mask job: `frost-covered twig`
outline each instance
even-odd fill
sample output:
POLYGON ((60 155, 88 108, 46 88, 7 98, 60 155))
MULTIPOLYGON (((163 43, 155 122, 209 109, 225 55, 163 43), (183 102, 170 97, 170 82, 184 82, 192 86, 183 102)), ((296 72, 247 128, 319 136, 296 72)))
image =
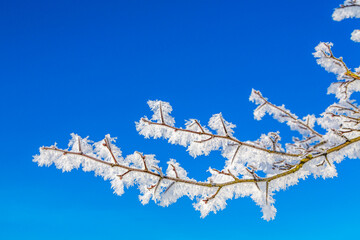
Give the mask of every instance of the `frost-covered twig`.
POLYGON ((139 120, 149 125, 154 125, 167 128, 174 130, 174 133, 178 132, 182 132, 197 135, 203 136, 207 136, 210 138, 199 140, 195 140, 192 142, 201 143, 216 138, 229 140, 229 141, 237 143, 240 146, 244 146, 262 151, 273 154, 283 155, 286 156, 295 157, 299 156, 298 154, 294 154, 272 150, 264 148, 245 142, 240 141, 234 137, 226 135, 224 136, 215 134, 208 132, 204 132, 203 130, 200 132, 194 131, 192 130, 179 128, 161 123, 153 122, 150 121, 145 118, 141 118, 143 119, 139 120))
POLYGON ((263 117, 266 112, 268 112, 274 116, 274 118, 281 122, 287 122, 291 129, 299 131, 302 134, 311 136, 312 134, 322 139, 322 135, 313 129, 314 120, 310 122, 311 115, 306 118, 306 122, 299 120, 297 116, 293 114, 283 106, 277 106, 269 102, 260 92, 253 89, 250 97, 250 101, 256 102, 255 103, 260 106, 254 110, 255 119, 259 120, 263 117))

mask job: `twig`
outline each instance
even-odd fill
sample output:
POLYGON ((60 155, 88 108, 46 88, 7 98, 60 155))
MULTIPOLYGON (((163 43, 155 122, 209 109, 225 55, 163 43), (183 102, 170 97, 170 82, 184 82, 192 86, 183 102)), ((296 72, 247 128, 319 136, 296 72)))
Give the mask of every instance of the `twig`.
POLYGON ((117 176, 122 180, 125 175, 131 172, 131 170, 129 170, 124 173, 120 175, 117 176))
POLYGON ((173 164, 169 164, 172 166, 173 170, 175 173, 176 178, 179 178, 177 171, 174 165, 173 164))
POLYGON ((148 168, 146 162, 146 157, 141 153, 137 151, 135 151, 139 156, 140 154, 140 156, 142 160, 144 165, 144 168, 147 172, 148 170, 148 168))
POLYGON ((238 145, 238 146, 232 158, 231 163, 232 165, 234 161, 237 154, 239 150, 241 145, 238 145))
POLYGON ((80 137, 78 137, 78 148, 80 153, 82 153, 81 142, 80 137))
POLYGON ((295 117, 290 113, 271 103, 262 96, 259 91, 254 91, 254 93, 260 97, 264 102, 265 103, 281 112, 286 116, 290 118, 295 122, 297 123, 304 128, 308 130, 312 133, 321 138, 322 138, 322 135, 309 126, 305 124, 301 121, 295 117))
POLYGON ((218 194, 220 191, 222 187, 218 187, 217 191, 215 192, 216 193, 211 196, 203 200, 205 203, 206 204, 211 200, 215 198, 218 194))
POLYGON ((118 163, 113 153, 111 148, 110 143, 107 137, 104 139, 105 143, 105 144, 102 145, 106 146, 110 153, 115 163, 115 164, 119 164, 118 163))

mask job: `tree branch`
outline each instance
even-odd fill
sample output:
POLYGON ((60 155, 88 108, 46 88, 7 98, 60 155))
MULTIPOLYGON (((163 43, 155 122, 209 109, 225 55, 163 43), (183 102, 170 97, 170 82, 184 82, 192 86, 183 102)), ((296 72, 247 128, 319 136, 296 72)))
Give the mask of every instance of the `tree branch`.
POLYGON ((111 155, 113 160, 114 160, 115 164, 116 164, 118 163, 111 149, 110 143, 107 137, 104 139, 104 142, 106 142, 102 145, 106 146, 109 151, 111 155))
POLYGON ((211 188, 216 187, 223 187, 235 184, 241 183, 245 183, 254 182, 254 183, 261 182, 272 181, 276 179, 281 178, 294 173, 298 171, 302 168, 304 164, 314 159, 324 156, 326 157, 327 155, 340 150, 356 142, 360 141, 360 136, 359 136, 329 149, 324 153, 312 156, 308 156, 300 160, 301 161, 292 168, 292 169, 270 177, 261 178, 253 179, 239 179, 222 183, 213 183, 201 182, 173 177, 165 176, 161 176, 161 174, 153 172, 148 170, 125 166, 118 163, 113 164, 106 162, 102 160, 88 155, 55 148, 51 147, 44 147, 41 149, 45 150, 61 152, 67 154, 80 156, 94 161, 100 163, 113 167, 118 167, 124 169, 147 174, 176 182, 177 182, 211 188))
POLYGON ((260 94, 259 91, 255 91, 253 92, 265 102, 263 103, 265 103, 275 109, 281 112, 291 119, 295 122, 297 123, 305 129, 309 130, 312 133, 317 136, 321 138, 323 137, 322 134, 319 133, 312 128, 306 124, 305 124, 300 120, 296 118, 290 113, 271 103, 260 94))
POLYGON ((161 126, 172 129, 175 131, 180 131, 198 135, 203 135, 208 136, 214 138, 226 139, 244 146, 262 151, 269 153, 274 154, 292 157, 296 157, 301 156, 298 154, 293 154, 284 152, 280 152, 271 150, 264 148, 259 147, 248 143, 242 142, 233 137, 227 136, 216 135, 211 133, 203 132, 198 132, 187 129, 183 129, 156 122, 152 122, 146 119, 143 118, 140 120, 150 125, 154 125, 161 126))

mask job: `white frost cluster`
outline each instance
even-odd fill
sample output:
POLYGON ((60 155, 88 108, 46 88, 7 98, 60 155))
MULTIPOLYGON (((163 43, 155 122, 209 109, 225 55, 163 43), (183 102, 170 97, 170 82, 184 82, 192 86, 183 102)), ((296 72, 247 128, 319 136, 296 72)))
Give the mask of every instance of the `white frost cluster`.
MULTIPOLYGON (((342 58, 335 57, 332 52, 332 43, 321 42, 315 49, 314 57, 319 65, 337 76, 337 81, 331 84, 327 92, 337 95, 338 101, 328 107, 319 117, 308 115, 300 118, 282 105, 280 106, 273 104, 258 91, 252 90, 250 100, 259 106, 254 110, 254 118, 260 120, 266 113, 282 123, 286 123, 290 129, 299 132, 301 137, 293 137, 293 141, 282 145, 279 131, 260 135, 256 141, 243 141, 236 138, 234 133, 235 125, 225 119, 221 113, 214 114, 205 126, 196 119, 187 120, 184 127, 175 127, 175 119, 171 116, 172 108, 168 102, 158 101, 147 101, 153 114, 150 118, 144 117, 135 123, 137 131, 146 138, 166 138, 169 143, 184 146, 192 157, 207 155, 212 151, 219 151, 226 160, 222 169, 208 168, 209 176, 204 182, 189 178, 187 172, 176 160, 171 159, 165 164, 157 160, 154 155, 136 152, 123 158, 120 148, 115 145, 116 138, 106 135, 104 139, 98 142, 94 142, 73 133, 67 149, 60 149, 56 145, 40 148, 40 154, 35 156, 33 160, 40 166, 49 166, 53 164, 64 172, 80 168, 85 172, 91 171, 109 181, 116 195, 123 195, 125 187, 136 185, 140 192, 139 199, 144 205, 151 200, 162 206, 167 206, 186 196, 193 200, 194 209, 201 211, 201 217, 205 217, 211 212, 215 213, 225 208, 229 199, 249 196, 261 209, 265 220, 274 219, 276 213, 274 196, 275 192, 285 189, 310 176, 326 178, 338 176, 334 163, 339 163, 345 158, 360 158, 360 108, 351 97, 352 92, 360 91, 360 67, 353 71, 346 66, 342 58)), ((359 17, 359 2, 348 0, 333 14, 335 21, 350 17, 359 17)), ((359 39, 359 33, 356 32, 354 39, 359 39)))
MULTIPOLYGON (((335 21, 342 21, 343 19, 350 18, 360 18, 360 1, 358 0, 346 0, 339 8, 335 9, 335 10, 332 16, 335 21)), ((356 42, 360 42, 359 30, 354 30, 350 39, 356 42)))
POLYGON ((332 54, 331 49, 333 45, 333 43, 327 43, 321 42, 315 47, 315 51, 313 54, 316 59, 317 63, 323 67, 326 71, 333 73, 338 76, 338 79, 341 79, 346 72, 346 68, 342 62, 340 60, 342 59, 336 59, 332 58, 332 54))
POLYGON ((360 78, 357 72, 357 68, 353 74, 350 69, 345 64, 342 57, 337 58, 333 54, 331 49, 333 45, 332 43, 326 43, 322 42, 314 49, 316 50, 313 54, 316 59, 318 64, 322 66, 326 71, 334 73, 339 81, 332 83, 328 89, 328 94, 335 94, 337 98, 341 101, 347 101, 351 98, 352 93, 360 91, 360 86, 359 82, 360 78))
POLYGON ((354 30, 351 35, 351 40, 352 40, 356 42, 360 42, 360 30, 354 30))
POLYGON ((261 120, 263 116, 267 113, 273 116, 273 118, 277 120, 282 123, 285 122, 292 130, 296 130, 301 134, 305 136, 309 136, 309 135, 313 134, 313 129, 315 121, 315 116, 311 115, 305 116, 303 120, 298 119, 298 117, 287 109, 286 109, 284 105, 280 106, 276 106, 268 102, 267 98, 263 97, 259 91, 252 89, 252 91, 249 100, 260 106, 254 110, 254 116, 256 120, 261 120))
MULTIPOLYGON (((343 144, 347 138, 352 139, 360 136, 357 130, 339 136, 339 132, 349 129, 358 129, 357 124, 345 121, 349 118, 360 118, 355 102, 344 103, 340 102, 329 107, 320 118, 310 115, 301 120, 287 109, 272 104, 257 91, 253 90, 250 99, 259 105, 281 122, 287 122, 291 129, 296 130, 303 134, 303 139, 294 138, 294 143, 288 144, 286 150, 281 146, 279 132, 273 132, 261 135, 258 140, 242 142, 233 136, 235 125, 226 121, 221 114, 216 114, 210 118, 209 127, 201 125, 199 120, 193 119, 186 122, 185 128, 178 128, 173 125, 175 119, 169 115, 170 104, 162 101, 149 101, 150 108, 154 111, 153 121, 142 118, 137 124, 138 132, 147 137, 160 137, 167 138, 170 143, 186 146, 191 156, 205 155, 214 150, 221 150, 226 160, 223 170, 209 169, 210 175, 206 181, 200 182, 187 177, 187 171, 181 167, 179 163, 172 159, 168 163, 164 173, 153 155, 143 155, 137 152, 124 158, 119 148, 114 145, 115 139, 108 135, 101 141, 93 143, 87 138, 81 138, 74 133, 67 149, 61 150, 55 145, 48 148, 40 148, 40 154, 33 158, 40 166, 54 164, 57 168, 67 171, 81 167, 85 171, 94 171, 96 175, 101 176, 106 180, 110 180, 115 193, 119 195, 124 194, 124 187, 137 185, 140 192, 139 200, 144 204, 152 200, 162 206, 166 206, 177 201, 180 197, 187 196, 195 201, 194 207, 201 212, 201 216, 205 217, 209 212, 216 212, 225 208, 227 200, 235 198, 249 196, 261 207, 264 219, 269 220, 274 219, 276 212, 273 196, 275 192, 296 184, 310 175, 326 178, 336 176, 335 162, 340 162, 345 156, 355 158, 360 157, 360 143, 355 143, 325 156, 326 149, 343 144), (294 173, 286 175, 268 182, 260 179, 269 178, 290 171, 309 155, 317 156, 313 160, 305 163, 303 167, 294 173), (318 136, 312 130, 316 121, 327 130, 326 134, 318 136), (163 125, 160 116, 166 114, 159 112, 160 104, 167 108, 166 119, 172 119, 163 125), (260 180, 255 182, 245 182, 254 179, 260 180), (316 146, 320 141, 325 142, 320 146, 316 146)), ((258 108, 254 111, 256 118, 265 114, 256 112, 262 110, 258 108)))

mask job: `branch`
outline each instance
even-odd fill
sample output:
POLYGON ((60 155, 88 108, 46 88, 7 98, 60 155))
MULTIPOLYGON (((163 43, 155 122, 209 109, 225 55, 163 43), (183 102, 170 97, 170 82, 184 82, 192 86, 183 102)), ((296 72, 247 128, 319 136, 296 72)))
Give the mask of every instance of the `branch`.
POLYGON ((332 59, 344 67, 346 71, 345 71, 344 75, 348 76, 349 77, 354 79, 355 80, 360 80, 360 76, 350 70, 347 66, 343 60, 343 58, 341 57, 338 58, 334 56, 333 52, 332 52, 331 48, 328 44, 324 43, 325 46, 327 47, 329 54, 326 54, 323 50, 322 52, 325 58, 326 57, 332 59))
POLYGON ((122 180, 124 176, 132 171, 133 170, 129 170, 124 173, 120 175, 117 176, 122 180))
POLYGON ((219 193, 222 187, 218 187, 217 191, 215 192, 216 193, 211 196, 203 200, 205 203, 206 204, 211 200, 215 198, 219 193))
POLYGON ((241 146, 242 145, 238 145, 238 146, 235 152, 231 161, 231 163, 232 165, 238 152, 241 146))
POLYGON ((232 177, 234 180, 239 180, 239 178, 238 178, 231 173, 229 169, 228 172, 229 173, 223 172, 225 171, 220 171, 216 169, 211 169, 214 171, 218 173, 218 174, 222 174, 223 175, 232 177))
POLYGON ((148 170, 148 168, 146 162, 146 157, 141 153, 137 151, 134 151, 138 154, 139 154, 142 160, 144 165, 144 168, 147 172, 148 170))
POLYGON ((104 142, 106 142, 102 145, 106 146, 110 153, 116 165, 118 163, 111 149, 110 143, 107 137, 104 139, 104 142))
POLYGON ((78 139, 78 148, 80 153, 82 153, 81 142, 81 141, 80 137, 76 138, 78 139))
MULTIPOLYGON (((152 122, 146 119, 143 118, 140 120, 150 125, 155 125, 164 127, 175 130, 176 131, 184 132, 193 134, 200 135, 208 136, 214 138, 226 139, 241 145, 247 146, 247 147, 255 149, 269 153, 274 154, 292 157, 297 157, 301 155, 283 152, 275 151, 264 148, 259 147, 251 144, 240 141, 233 137, 227 136, 223 136, 205 132, 198 132, 187 129, 184 129, 171 126, 162 123, 152 122)), ((209 140, 211 139, 205 139, 207 140, 205 141, 209 140)))
POLYGON ((80 156, 96 162, 104 164, 112 167, 116 167, 131 171, 143 173, 147 174, 168 180, 193 185, 212 188, 215 187, 223 187, 235 184, 242 183, 246 183, 255 182, 253 183, 261 182, 272 181, 276 179, 281 178, 294 173, 298 171, 302 168, 304 164, 308 162, 323 156, 327 157, 327 155, 340 150, 352 144, 360 141, 360 136, 359 136, 329 149, 325 152, 312 156, 308 156, 301 159, 299 163, 295 165, 292 169, 270 177, 260 178, 262 177, 256 177, 256 179, 238 179, 230 181, 223 183, 214 183, 200 182, 192 180, 188 180, 179 178, 162 175, 160 173, 156 173, 149 170, 141 169, 136 168, 123 165, 117 163, 113 164, 94 157, 76 152, 73 152, 52 147, 43 147, 42 150, 57 151, 66 154, 80 156))
POLYGON ((320 138, 324 137, 323 136, 308 125, 304 123, 300 120, 298 119, 289 112, 271 103, 265 98, 261 95, 259 91, 254 90, 253 92, 263 101, 263 104, 255 110, 255 111, 266 105, 267 105, 283 113, 284 115, 285 116, 289 118, 294 122, 295 122, 300 125, 301 128, 306 129, 312 133, 320 138))
POLYGON ((177 171, 174 165, 173 164, 169 164, 172 166, 173 170, 175 173, 176 178, 179 178, 177 171))
POLYGON ((161 102, 160 101, 159 105, 159 109, 161 118, 161 121, 164 125, 165 123, 163 115, 162 106, 161 102))

